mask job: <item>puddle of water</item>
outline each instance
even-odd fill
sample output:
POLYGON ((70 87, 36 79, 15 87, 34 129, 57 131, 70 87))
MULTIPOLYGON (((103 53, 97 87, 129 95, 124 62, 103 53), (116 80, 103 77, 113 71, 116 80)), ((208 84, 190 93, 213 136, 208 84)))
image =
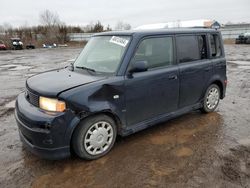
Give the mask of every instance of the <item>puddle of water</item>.
POLYGON ((151 171, 152 170, 154 175, 159 176, 167 176, 174 172, 175 170, 171 168, 166 168, 165 166, 165 168, 156 164, 154 161, 150 166, 151 171))
MULTIPOLYGON (((31 77, 31 76, 35 75, 34 73, 26 74, 24 76, 26 77, 31 77)), ((37 73, 36 73, 37 74, 37 73)))
POLYGON ((5 104, 4 107, 7 108, 15 108, 15 100, 14 100, 12 101, 11 101, 5 104))
POLYGON ((190 156, 194 153, 193 152, 190 148, 184 147, 181 148, 177 150, 176 149, 175 155, 179 157, 185 157, 190 156))
POLYGON ((239 66, 238 67, 238 68, 245 69, 250 69, 250 65, 246 66, 247 65, 241 66, 243 65, 239 66))
POLYGON ((18 66, 13 64, 9 64, 7 65, 1 65, 0 68, 10 68, 18 66))
POLYGON ((14 68, 9 69, 15 71, 19 70, 23 70, 31 68, 31 66, 27 66, 19 65, 14 68))
POLYGON ((246 61, 228 61, 229 64, 235 64, 243 66, 250 66, 250 62, 246 61))
POLYGON ((242 145, 248 147, 250 146, 250 138, 244 138, 246 139, 242 139, 238 141, 240 145, 242 145))
POLYGON ((31 66, 20 65, 12 64, 7 64, 9 65, 4 65, 0 66, 0 68, 8 68, 10 70, 15 71, 19 70, 23 70, 31 68, 31 66))
POLYGON ((75 59, 70 59, 66 61, 68 62, 73 62, 77 59, 73 58, 75 59))

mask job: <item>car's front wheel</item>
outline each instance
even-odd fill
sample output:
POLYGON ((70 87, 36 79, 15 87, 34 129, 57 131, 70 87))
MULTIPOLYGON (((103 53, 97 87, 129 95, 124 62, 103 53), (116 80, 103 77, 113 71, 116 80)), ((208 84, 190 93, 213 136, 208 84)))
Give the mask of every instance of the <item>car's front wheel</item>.
POLYGON ((220 97, 220 89, 217 84, 213 84, 209 86, 205 94, 205 96, 203 102, 203 106, 201 110, 206 113, 214 111, 217 107, 219 103, 220 97))
POLYGON ((72 144, 74 152, 81 158, 89 160, 91 160, 99 158, 103 156, 109 152, 113 146, 116 138, 117 132, 117 131, 115 123, 113 119, 106 115, 96 115, 98 116, 94 116, 84 119, 76 129, 74 132, 72 140, 72 144))

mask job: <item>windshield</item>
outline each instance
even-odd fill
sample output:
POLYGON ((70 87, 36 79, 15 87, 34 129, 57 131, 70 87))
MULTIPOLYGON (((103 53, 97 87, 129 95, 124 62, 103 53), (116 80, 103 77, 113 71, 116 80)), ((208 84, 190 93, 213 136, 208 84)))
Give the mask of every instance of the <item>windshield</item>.
POLYGON ((117 70, 124 53, 128 45, 130 38, 131 37, 125 36, 97 36, 92 38, 91 38, 81 53, 76 60, 74 64, 74 68, 83 68, 91 70, 95 72, 110 73, 115 73, 117 70))

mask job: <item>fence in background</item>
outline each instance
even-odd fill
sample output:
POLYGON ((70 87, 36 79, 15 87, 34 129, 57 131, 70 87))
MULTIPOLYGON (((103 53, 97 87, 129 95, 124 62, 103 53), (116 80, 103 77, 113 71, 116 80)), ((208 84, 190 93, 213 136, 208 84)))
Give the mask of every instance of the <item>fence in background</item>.
MULTIPOLYGON (((232 24, 230 25, 226 25, 221 28, 220 29, 220 30, 222 34, 223 39, 233 39, 237 38, 240 34, 245 33, 250 33, 250 24, 232 24)), ((94 33, 69 33, 68 36, 70 41, 88 41, 94 33)))
POLYGON ((243 29, 239 28, 227 29, 224 28, 220 29, 223 39, 236 39, 240 34, 245 33, 250 33, 250 28, 247 28, 243 29))
POLYGON ((88 41, 94 33, 69 33, 68 36, 70 41, 88 41))
POLYGON ((250 33, 250 24, 227 24, 223 26, 220 30, 222 34, 223 39, 233 39, 237 38, 240 34, 245 33, 250 33))

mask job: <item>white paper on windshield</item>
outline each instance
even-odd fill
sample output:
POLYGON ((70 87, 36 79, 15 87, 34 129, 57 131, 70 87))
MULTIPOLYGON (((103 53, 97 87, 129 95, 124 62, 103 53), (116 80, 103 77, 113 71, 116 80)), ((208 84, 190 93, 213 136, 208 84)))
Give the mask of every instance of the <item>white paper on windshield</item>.
POLYGON ((127 43, 128 45, 129 40, 119 37, 115 36, 112 36, 112 37, 109 42, 114 43, 121 46, 126 47, 127 43))

